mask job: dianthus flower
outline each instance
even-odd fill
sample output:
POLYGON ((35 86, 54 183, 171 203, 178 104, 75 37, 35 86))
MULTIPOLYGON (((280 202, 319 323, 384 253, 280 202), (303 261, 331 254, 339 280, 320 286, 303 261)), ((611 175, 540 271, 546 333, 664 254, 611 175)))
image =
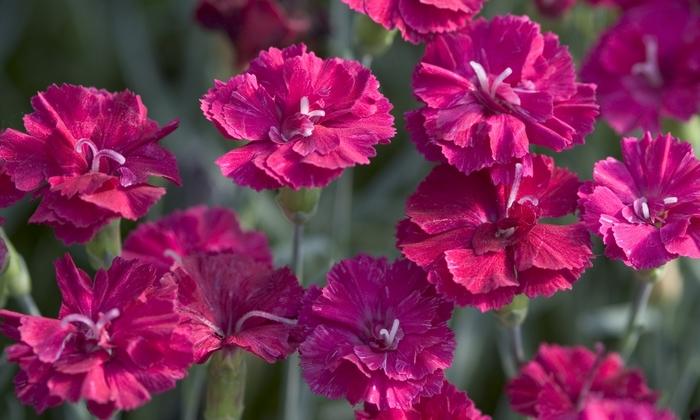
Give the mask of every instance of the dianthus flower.
POLYGON ((556 18, 560 16, 566 12, 573 7, 577 0, 535 0, 535 4, 539 12, 543 15, 552 18, 556 18))
POLYGON ((398 29, 401 33, 403 38, 409 42, 416 43, 430 39, 433 35, 462 30, 469 27, 472 17, 479 12, 483 5, 484 0, 341 0, 352 9, 365 15, 388 30, 398 29))
POLYGON ((155 269, 148 265, 116 258, 108 271, 100 270, 92 283, 86 273, 76 267, 68 254, 56 263, 56 276, 63 300, 58 319, 27 315, 0 309, 0 332, 18 342, 6 349, 8 360, 19 364, 20 370, 15 379, 16 394, 22 402, 33 406, 39 412, 67 401, 75 402, 84 399, 90 412, 101 419, 109 418, 115 410, 132 410, 144 404, 154 395, 174 387, 176 380, 183 378, 192 360, 192 345, 188 339, 174 331, 181 320, 175 309, 177 289, 175 284, 160 280, 155 269))
POLYGON ((507 392, 512 408, 519 413, 538 419, 578 419, 582 420, 617 419, 671 420, 676 417, 670 412, 657 409, 654 405, 658 396, 647 387, 641 371, 625 368, 621 357, 615 353, 606 354, 601 348, 595 353, 583 347, 565 347, 543 344, 534 359, 522 367, 519 375, 508 384, 507 392))
POLYGON ((611 157, 598 162, 594 165, 593 181, 586 184, 579 190, 581 218, 588 228, 603 239, 606 256, 619 260, 636 269, 649 269, 658 267, 679 256, 700 258, 700 161, 695 157, 691 145, 669 135, 653 137, 647 132, 642 139, 626 138, 621 141, 623 163, 611 157))
POLYGON ((581 75, 584 79, 597 84, 603 118, 621 135, 638 128, 658 132, 662 117, 685 121, 700 111, 700 54, 697 49, 700 44, 700 13, 691 11, 691 5, 685 1, 653 1, 625 12, 619 22, 604 33, 584 64, 581 75))
POLYGON ((307 50, 303 44, 281 50, 273 48, 260 54, 251 64, 247 72, 232 78, 226 83, 216 81, 215 86, 201 99, 201 108, 204 114, 227 138, 248 142, 219 158, 217 162, 223 174, 238 183, 257 189, 323 187, 339 176, 344 168, 367 163, 376 154, 374 145, 387 143, 395 132, 390 102, 379 92, 379 83, 371 73, 357 62, 335 58, 323 60, 307 50))
POLYGON ((522 177, 522 164, 515 165, 514 183, 494 185, 487 171, 464 175, 448 165, 437 166, 407 201, 406 218, 398 225, 397 244, 406 257, 430 272, 428 279, 434 283, 439 291, 460 305, 472 305, 483 311, 499 308, 511 301, 516 294, 523 293, 530 297, 553 295, 557 291, 569 289, 591 263, 590 236, 582 224, 562 225, 547 224, 538 220, 543 217, 559 217, 572 213, 576 206, 576 194, 579 182, 575 175, 564 169, 556 168, 551 157, 533 155, 533 176, 522 177))
MULTIPOLYGON (((551 33, 542 34, 538 25, 526 17, 502 16, 489 21, 476 20, 469 31, 435 37, 427 46, 425 54, 415 71, 413 85, 415 94, 425 105, 409 122, 413 139, 421 151, 430 150, 426 158, 446 162, 467 174, 480 169, 500 165, 509 166, 527 157, 530 143, 560 151, 584 142, 584 137, 592 131, 598 110, 595 100, 595 85, 576 83, 573 61, 567 49, 559 44, 557 36, 551 33)), ((525 173, 529 175, 531 168, 525 165, 525 173)))
POLYGON ((138 219, 165 193, 165 189, 148 184, 148 176, 160 176, 176 183, 180 182, 175 157, 159 145, 158 141, 177 128, 177 120, 161 128, 147 117, 147 111, 139 96, 127 91, 117 93, 71 85, 53 85, 31 99, 34 112, 24 117, 25 133, 10 128, 0 133, 0 161, 4 161, 4 168, 17 189, 24 192, 33 192, 42 200, 29 222, 47 224, 53 228, 57 236, 66 243, 88 242, 103 225, 116 218, 138 219))
POLYGON ((257 56, 259 51, 272 47, 283 47, 289 45, 303 35, 309 29, 309 22, 306 17, 289 15, 276 0, 200 0, 197 6, 195 14, 197 21, 206 28, 225 32, 234 48, 237 65, 241 67, 257 56))
POLYGON ((299 348, 303 376, 313 391, 329 398, 344 397, 353 404, 363 401, 383 410, 393 408, 410 409, 419 397, 435 395, 441 391, 444 371, 451 363, 455 346, 454 335, 447 325, 452 313, 452 305, 438 295, 435 289, 426 279, 426 274, 410 261, 402 260, 390 264, 384 259, 375 259, 366 255, 338 262, 329 272, 326 286, 316 294, 300 321, 310 332, 299 348))
POLYGON ((164 272, 182 264, 183 258, 196 253, 210 253, 229 252, 243 254, 261 263, 272 266, 272 258, 266 238, 262 233, 255 231, 246 232, 241 229, 237 216, 233 211, 222 208, 210 208, 203 206, 198 206, 175 212, 157 221, 141 224, 126 238, 121 256, 128 259, 139 259, 152 264, 164 272))
POLYGON ((410 409, 406 410, 396 409, 378 410, 377 407, 366 403, 364 411, 356 411, 356 420, 442 420, 446 419, 457 420, 490 420, 490 417, 482 414, 475 406, 466 393, 460 391, 453 385, 445 381, 439 394, 429 397, 423 397, 410 409))
POLYGON ((179 304, 184 317, 183 327, 194 343, 196 361, 203 364, 214 351, 241 348, 250 352, 270 363, 283 359, 295 350, 298 343, 296 326, 304 292, 293 273, 287 268, 274 270, 267 264, 259 263, 244 255, 228 253, 211 255, 199 254, 184 258, 183 265, 167 277, 172 276, 179 286, 179 304))

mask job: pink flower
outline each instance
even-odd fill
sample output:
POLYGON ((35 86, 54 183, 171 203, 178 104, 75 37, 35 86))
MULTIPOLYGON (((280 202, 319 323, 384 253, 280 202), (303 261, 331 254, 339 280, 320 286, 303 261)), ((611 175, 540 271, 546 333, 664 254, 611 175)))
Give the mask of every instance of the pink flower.
POLYGON ((18 342, 6 349, 8 360, 17 363, 21 369, 15 379, 16 394, 22 402, 33 406, 39 412, 67 401, 75 402, 84 398, 91 413, 102 419, 109 418, 115 410, 132 410, 146 403, 153 394, 163 392, 174 387, 176 380, 183 378, 192 360, 192 344, 183 336, 174 331, 181 319, 175 310, 176 285, 159 279, 155 269, 148 265, 116 258, 108 271, 100 270, 92 283, 86 273, 76 267, 71 256, 67 255, 56 263, 56 276, 63 299, 58 319, 27 315, 0 309, 0 332, 18 342))
POLYGON ((700 55, 697 47, 700 43, 700 13, 693 12, 687 1, 652 1, 626 12, 617 24, 608 30, 602 37, 587 59, 582 71, 582 78, 597 84, 603 117, 617 133, 624 134, 638 128, 658 132, 661 118, 670 118, 685 121, 700 111, 700 55))
POLYGON ((603 239, 606 256, 619 260, 636 269, 649 269, 658 267, 680 255, 700 259, 700 162, 695 157, 691 145, 669 135, 653 138, 647 132, 642 139, 624 138, 621 143, 624 163, 612 158, 597 162, 594 168, 593 181, 585 184, 579 191, 581 218, 588 228, 603 239))
POLYGON ((267 264, 260 263, 242 254, 220 254, 212 255, 198 254, 184 259, 183 266, 167 276, 172 276, 179 287, 179 303, 185 319, 183 326, 194 343, 196 361, 203 364, 214 351, 242 348, 271 363, 283 359, 295 350, 298 343, 296 325, 304 291, 289 268, 274 270, 267 264))
POLYGON ((266 238, 263 233, 255 231, 246 232, 241 229, 237 216, 233 211, 222 208, 210 208, 203 206, 198 206, 175 212, 155 222, 140 224, 125 240, 122 255, 125 259, 139 259, 152 264, 164 272, 181 265, 183 258, 196 253, 213 253, 226 252, 239 253, 250 257, 258 262, 271 266, 272 258, 266 238))
POLYGON ((52 227, 58 237, 68 244, 89 241, 101 227, 116 218, 138 219, 165 193, 165 189, 148 184, 148 176, 159 176, 176 183, 180 182, 174 155, 158 145, 158 141, 175 129, 178 123, 174 121, 161 128, 153 121, 147 118, 147 111, 139 96, 127 91, 117 93, 71 85, 53 85, 32 99, 33 113, 24 117, 25 133, 12 129, 0 133, 0 160, 4 160, 4 168, 17 189, 24 192, 33 192, 42 199, 30 222, 46 224, 52 227))
POLYGON ((465 392, 461 392, 448 382, 445 381, 439 394, 429 397, 423 397, 410 409, 406 410, 396 409, 378 410, 377 407, 370 404, 365 404, 365 411, 356 411, 356 420, 442 420, 446 419, 457 420, 490 420, 490 417, 482 414, 475 406, 465 392))
POLYGON ((551 157, 533 155, 533 177, 522 177, 522 164, 515 165, 514 183, 494 185, 487 171, 481 171, 467 176, 446 165, 437 166, 408 200, 406 208, 407 219, 399 223, 397 235, 397 245, 406 257, 429 271, 429 279, 439 291, 460 305, 471 305, 485 311, 501 307, 509 303, 516 294, 523 293, 529 297, 550 296, 558 291, 570 289, 590 264, 591 252, 589 236, 583 224, 559 225, 540 223, 539 218, 559 217, 572 213, 576 205, 576 193, 579 183, 575 175, 564 169, 556 168, 551 157))
POLYGON ((573 61, 567 49, 559 44, 558 38, 552 33, 541 34, 539 26, 526 17, 500 16, 491 21, 477 20, 469 31, 436 37, 427 45, 425 54, 415 71, 413 85, 415 94, 425 105, 409 124, 414 140, 422 151, 431 150, 425 155, 430 159, 446 162, 467 174, 480 169, 500 165, 511 166, 528 155, 530 143, 560 151, 584 142, 584 137, 592 131, 598 110, 595 100, 595 85, 576 83, 573 61))
POLYGON ((658 410, 654 406, 657 396, 646 385, 643 375, 640 371, 624 368, 623 361, 617 353, 605 354, 602 347, 595 353, 583 347, 565 347, 543 344, 534 359, 522 368, 519 375, 508 384, 507 392, 512 408, 519 413, 539 419, 561 419, 566 418, 586 420, 611 419, 640 419, 659 420, 676 418, 670 412, 658 410))
POLYGON ((294 16, 289 16, 278 2, 274 0, 199 0, 195 14, 196 18, 201 25, 212 30, 220 30, 226 33, 236 52, 236 63, 241 67, 257 56, 260 51, 272 47, 284 47, 295 41, 309 29, 309 22, 306 17, 294 16))
POLYGON ((454 335, 447 325, 452 313, 452 305, 441 298, 427 281, 425 273, 411 262, 403 260, 390 264, 384 259, 375 259, 366 255, 338 262, 329 272, 326 286, 316 296, 300 321, 311 332, 300 347, 302 374, 313 391, 329 398, 345 397, 352 405, 362 401, 376 406, 381 410, 395 408, 409 410, 419 397, 435 395, 441 391, 444 371, 451 363, 455 346, 454 335))
POLYGON ((341 0, 352 9, 367 16, 388 30, 398 29, 406 41, 417 43, 430 39, 433 35, 461 30, 468 27, 472 18, 482 8, 484 0, 348 0, 341 0))
POLYGON ((219 158, 217 162, 223 174, 239 184, 249 186, 257 190, 289 187, 294 189, 325 186, 340 175, 343 169, 360 164, 367 164, 376 153, 374 147, 378 144, 386 144, 395 133, 390 102, 378 91, 379 85, 374 76, 357 62, 335 58, 323 60, 307 50, 303 44, 280 50, 273 48, 260 54, 251 64, 248 72, 234 77, 225 83, 216 80, 215 85, 201 100, 201 108, 204 114, 227 138, 248 142, 219 158))
POLYGON ((535 4, 539 12, 543 15, 551 18, 555 18, 559 17, 565 13, 572 8, 575 4, 577 0, 535 0, 535 4))

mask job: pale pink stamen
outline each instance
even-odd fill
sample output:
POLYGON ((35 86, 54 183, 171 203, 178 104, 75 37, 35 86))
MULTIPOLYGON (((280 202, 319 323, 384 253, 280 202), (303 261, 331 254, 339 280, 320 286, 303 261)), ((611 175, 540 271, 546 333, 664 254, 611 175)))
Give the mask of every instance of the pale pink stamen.
POLYGON ((121 166, 126 162, 126 158, 121 154, 111 149, 98 149, 94 143, 91 140, 83 138, 76 143, 75 150, 79 153, 84 154, 84 150, 83 146, 88 146, 88 147, 92 153, 91 162, 91 172, 99 172, 100 158, 104 157, 112 160, 116 162, 121 166))
POLYGON ((678 198, 673 196, 670 196, 663 199, 663 203, 667 205, 675 204, 678 202, 678 198))
POLYGON ((509 210, 515 201, 516 200, 521 181, 522 178, 523 166, 521 163, 516 163, 515 166, 514 180, 513 181, 507 203, 506 209, 509 210))
POLYGON ((390 331, 384 328, 382 328, 379 332, 380 337, 384 340, 384 343, 387 348, 392 346, 397 335, 400 322, 399 319, 394 319, 390 331))
POLYGON ((173 264, 172 265, 173 267, 178 266, 182 266, 183 261, 181 255, 175 251, 171 249, 166 249, 163 253, 163 257, 169 258, 173 260, 173 264))
POLYGON ((481 90, 488 94, 490 97, 495 98, 499 87, 513 72, 510 67, 507 68, 497 76, 494 78, 493 82, 489 83, 489 78, 483 66, 479 63, 474 61, 470 61, 469 64, 473 70, 477 77, 481 90))
POLYGON ((243 324, 249 319, 255 317, 263 318, 272 321, 282 323, 288 325, 296 325, 297 321, 272 314, 267 312, 257 310, 253 310, 244 314, 237 322, 235 326, 235 332, 238 333, 242 330, 243 324))
POLYGON ((632 70, 632 74, 645 76, 652 85, 657 87, 663 85, 663 78, 660 71, 658 61, 658 44, 656 39, 651 36, 645 36, 643 40, 645 48, 645 61, 634 64, 631 69, 632 70))

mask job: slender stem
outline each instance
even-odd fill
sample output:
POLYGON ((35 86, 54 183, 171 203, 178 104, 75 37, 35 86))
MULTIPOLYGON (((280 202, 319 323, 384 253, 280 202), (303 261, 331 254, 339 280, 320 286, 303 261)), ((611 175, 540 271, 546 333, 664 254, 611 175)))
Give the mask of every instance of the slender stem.
POLYGON ((302 245, 303 239, 304 227, 303 223, 298 223, 293 223, 293 238, 292 243, 291 266, 292 269, 300 282, 303 284, 303 254, 302 245))
MULTIPOLYGON (((301 399, 301 375, 299 362, 299 357, 297 353, 290 355, 287 361, 287 365, 285 393, 284 416, 284 420, 303 420, 300 401, 301 399)), ((299 280, 303 285, 303 254, 302 249, 303 233, 304 227, 303 223, 293 223, 293 234, 291 264, 292 269, 299 280)))
POLYGON ((353 172, 351 168, 346 170, 337 183, 334 197, 333 212, 333 217, 331 229, 331 237, 334 238, 334 252, 331 256, 333 262, 338 260, 345 254, 349 246, 351 233, 352 217, 353 183, 353 172))
POLYGON ((21 294, 23 295, 18 295, 14 297, 19 306, 21 307, 23 312, 35 316, 40 316, 40 312, 31 294, 21 294))
POLYGON ((640 283, 634 300, 630 312, 625 333, 621 343, 621 353, 625 359, 629 358, 635 349, 642 329, 641 320, 642 315, 645 311, 652 291, 654 286, 654 281, 645 280, 640 283))
POLYGON ((117 219, 108 224, 98 232, 92 240, 86 244, 86 251, 88 255, 90 263, 95 270, 108 268, 111 264, 114 258, 120 255, 121 251, 121 240, 120 225, 121 219, 117 219))
POLYGON ((196 365, 191 368, 187 377, 183 382, 180 406, 181 413, 180 416, 181 420, 197 420, 199 417, 199 413, 202 394, 206 380, 206 367, 203 365, 196 365))
POLYGON ((205 420, 241 420, 244 408, 244 403, 246 368, 243 351, 235 350, 231 352, 219 351, 211 357, 207 375, 207 383, 206 406, 204 416, 205 420))
POLYGON ((516 368, 521 366, 525 361, 525 355, 523 343, 521 323, 518 323, 508 327, 508 331, 511 351, 513 360, 515 364, 516 368))

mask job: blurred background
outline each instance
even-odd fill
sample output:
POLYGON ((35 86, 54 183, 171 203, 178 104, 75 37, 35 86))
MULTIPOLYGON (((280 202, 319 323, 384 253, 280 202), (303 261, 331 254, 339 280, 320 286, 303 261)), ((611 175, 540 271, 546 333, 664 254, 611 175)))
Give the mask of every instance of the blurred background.
MULTIPOLYGON (((179 117, 181 127, 162 143, 176 154, 184 181, 183 187, 169 187, 167 195, 148 214, 150 221, 174 210, 203 203, 236 209, 245 227, 259 229, 268 235, 279 266, 289 262, 291 230, 275 203, 272 192, 258 193, 236 186, 221 176, 213 160, 231 147, 200 114, 199 99, 216 78, 226 80, 238 70, 227 34, 202 28, 194 19, 196 0, 0 0, 0 128, 21 128, 21 117, 30 110, 29 98, 52 83, 65 82, 114 90, 129 89, 141 95, 150 115, 161 124, 179 117)), ((335 261, 361 252, 395 258, 394 227, 403 216, 404 202, 430 168, 406 137, 402 114, 415 106, 409 79, 423 47, 407 44, 398 37, 386 54, 371 62, 386 95, 394 105, 399 133, 389 146, 382 146, 371 165, 349 171, 324 191, 318 212, 309 224, 305 246, 307 283, 322 283, 326 271, 335 261)), ((700 405, 700 296, 700 264, 682 260, 671 268, 655 290, 645 321, 648 327, 630 363, 645 370, 650 386, 661 392, 661 402, 683 418, 700 405)), ((542 342, 592 346, 597 341, 612 345, 623 329, 635 284, 630 271, 621 264, 601 257, 569 293, 558 293, 553 299, 534 299, 523 330, 528 359, 542 342)), ((505 344, 495 317, 470 309, 458 309, 452 322, 458 337, 458 348, 448 378, 469 394, 479 408, 498 419, 518 418, 509 411, 503 389, 506 379, 497 348, 505 344)), ((11 208, 0 210, 8 235, 27 260, 33 279, 33 294, 43 314, 56 315, 59 301, 51 263, 67 251, 47 227, 26 224, 36 205, 26 199, 11 208)), ((582 2, 560 19, 549 20, 539 15, 531 0, 489 0, 481 15, 490 16, 506 13, 526 14, 560 36, 579 64, 601 31, 616 19, 614 9, 593 8, 582 2)), ((289 7, 305 10, 310 27, 306 40, 321 56, 350 54, 354 15, 338 0, 282 1, 289 7)), ((268 365, 250 356, 245 419, 278 419, 283 403, 284 364, 268 365)), ((138 411, 120 414, 122 419, 198 419, 197 389, 204 378, 201 366, 175 389, 158 397, 138 411)), ((589 179, 594 161, 619 154, 618 137, 601 121, 585 145, 556 156, 559 164, 574 170, 584 179, 589 179)), ((37 419, 35 412, 16 402, 11 382, 15 367, 0 366, 0 419, 37 419)), ((344 401, 331 401, 307 395, 313 407, 311 419, 352 419, 352 408, 344 401)), ((39 416, 48 419, 75 418, 59 407, 39 416)), ((82 267, 89 267, 82 246, 69 249, 82 267)), ((126 222, 124 234, 135 226, 126 222)), ((597 256, 601 254, 600 243, 595 242, 597 256)))

